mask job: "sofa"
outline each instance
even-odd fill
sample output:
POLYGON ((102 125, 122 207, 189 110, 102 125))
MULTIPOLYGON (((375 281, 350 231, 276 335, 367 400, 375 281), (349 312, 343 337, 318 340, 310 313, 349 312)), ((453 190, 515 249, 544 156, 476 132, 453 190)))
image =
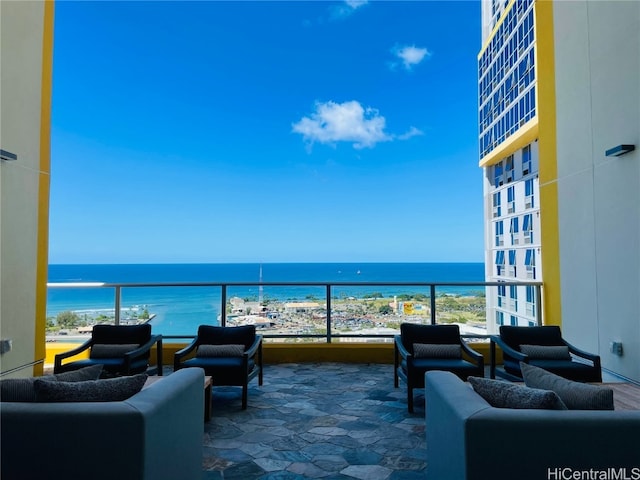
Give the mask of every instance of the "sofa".
POLYGON ((66 480, 74 478, 89 478, 93 480, 153 480, 202 479, 202 454, 204 402, 204 373, 202 369, 191 368, 178 371, 145 388, 126 400, 110 402, 86 402, 36 403, 0 402, 0 453, 1 457, 0 476, 3 480, 24 480, 33 479, 66 480))
POLYGON ((556 410, 494 408, 468 385, 451 372, 433 371, 425 374, 427 478, 433 480, 473 480, 500 479, 537 480, 551 478, 576 478, 568 475, 575 471, 615 469, 627 468, 626 475, 618 478, 632 478, 633 471, 640 476, 640 449, 637 445, 640 438, 640 411, 556 410))

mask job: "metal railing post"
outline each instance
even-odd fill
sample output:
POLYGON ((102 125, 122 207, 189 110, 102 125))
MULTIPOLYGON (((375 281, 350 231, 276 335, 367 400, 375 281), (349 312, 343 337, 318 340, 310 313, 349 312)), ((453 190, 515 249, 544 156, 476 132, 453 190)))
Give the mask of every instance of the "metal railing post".
POLYGON ((536 318, 538 327, 543 325, 542 312, 542 302, 541 287, 540 285, 536 285, 536 318))
POLYGON ((434 325, 436 324, 436 304, 435 293, 436 291, 435 284, 431 284, 430 287, 430 294, 431 316, 431 324, 434 325))
POLYGON ((327 343, 331 343, 332 339, 332 332, 331 309, 331 286, 327 284, 326 287, 326 311, 327 333, 327 343))
POLYGON ((114 322, 115 326, 120 324, 120 319, 121 297, 121 287, 116 285, 115 290, 115 309, 114 313, 115 315, 114 322))
POLYGON ((221 326, 226 326, 226 314, 227 292, 227 286, 228 285, 225 284, 221 285, 221 307, 220 320, 221 326))

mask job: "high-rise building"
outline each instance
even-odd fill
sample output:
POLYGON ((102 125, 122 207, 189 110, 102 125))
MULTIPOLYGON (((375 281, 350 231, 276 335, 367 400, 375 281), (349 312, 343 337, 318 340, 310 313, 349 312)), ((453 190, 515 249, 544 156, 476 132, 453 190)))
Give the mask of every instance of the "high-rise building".
POLYGON ((498 324, 527 325, 534 320, 531 313, 541 309, 543 323, 561 325, 564 337, 585 350, 600 353, 604 369, 640 382, 640 156, 640 2, 616 1, 482 0, 482 47, 478 57, 479 111, 479 163, 484 175, 487 281, 543 281, 540 303, 525 286, 489 288, 487 292, 488 329, 494 332, 498 324))
MULTIPOLYGON (((505 0, 485 0, 482 5, 483 29, 483 46, 478 58, 479 130, 480 165, 484 172, 485 234, 485 278, 489 281, 512 281, 519 280, 538 281, 542 280, 538 172, 538 127, 535 28, 533 0, 522 0, 509 3, 505 0)), ((487 288, 487 328, 490 333, 495 333, 499 325, 533 325, 537 323, 536 287, 509 285, 487 288)))

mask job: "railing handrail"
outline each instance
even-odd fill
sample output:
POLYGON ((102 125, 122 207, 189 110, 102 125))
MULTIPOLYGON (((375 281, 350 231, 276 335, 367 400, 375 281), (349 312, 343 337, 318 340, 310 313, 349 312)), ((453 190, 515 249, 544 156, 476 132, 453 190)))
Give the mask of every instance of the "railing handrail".
MULTIPOLYGON (((392 282, 384 281, 349 282, 317 281, 305 282, 299 281, 265 282, 261 281, 255 282, 47 282, 47 288, 115 288, 114 309, 114 321, 116 325, 120 323, 121 293, 123 288, 209 287, 221 287, 220 325, 226 325, 226 306, 229 288, 238 287, 322 287, 326 288, 326 317, 327 330, 325 335, 305 334, 273 334, 273 338, 300 337, 326 338, 328 343, 331 343, 331 337, 349 337, 354 335, 342 334, 332 332, 331 307, 332 287, 422 287, 429 288, 431 324, 436 324, 436 287, 471 287, 520 286, 536 286, 536 318, 538 324, 542 324, 542 298, 541 294, 542 282, 516 279, 507 279, 498 281, 433 282, 392 282)), ((389 334, 368 335, 368 337, 389 337, 389 334)))

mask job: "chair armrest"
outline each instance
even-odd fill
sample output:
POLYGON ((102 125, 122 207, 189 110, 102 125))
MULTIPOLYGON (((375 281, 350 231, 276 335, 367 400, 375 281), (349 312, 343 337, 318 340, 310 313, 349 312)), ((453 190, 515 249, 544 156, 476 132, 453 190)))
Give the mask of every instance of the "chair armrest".
POLYGON ((177 370, 181 368, 181 360, 198 346, 199 342, 198 343, 198 338, 194 338, 192 342, 188 345, 174 354, 174 370, 177 370))
POLYGON ((155 343, 159 341, 158 337, 162 336, 152 335, 150 339, 145 344, 141 345, 135 349, 128 352, 124 355, 125 359, 128 357, 129 361, 136 359, 143 356, 149 352, 155 343))
POLYGON ((460 338, 460 341, 462 349, 473 359, 477 362, 479 366, 484 366, 484 359, 483 355, 476 351, 471 348, 463 338, 460 338))
POLYGON ((62 360, 76 355, 86 350, 91 347, 93 343, 93 339, 89 339, 82 344, 75 348, 66 352, 55 355, 54 362, 54 374, 62 365, 62 360))
POLYGON ((157 368, 159 377, 162 375, 162 355, 161 351, 162 345, 162 335, 152 335, 146 343, 131 351, 126 353, 124 356, 124 369, 128 374, 131 367, 131 363, 135 360, 143 357, 149 354, 150 351, 154 344, 158 343, 158 352, 157 354, 158 364, 157 368))
POLYGON ((508 345, 498 336, 493 336, 492 338, 495 344, 497 344, 503 352, 503 354, 507 354, 507 355, 525 363, 529 363, 529 356, 518 351, 514 349, 508 345))
POLYGON ((394 342, 398 353, 406 360, 413 357, 413 356, 405 347, 402 341, 402 339, 400 335, 396 335, 395 337, 394 335, 394 342))
POLYGON ((256 335, 254 342, 249 349, 246 350, 243 355, 248 356, 246 357, 251 358, 255 356, 258 351, 259 347, 261 346, 262 340, 263 337, 260 335, 256 335))
POLYGON ((574 346, 565 340, 563 339, 564 344, 569 347, 569 351, 577 356, 590 360, 596 365, 600 365, 600 356, 580 349, 574 346))

